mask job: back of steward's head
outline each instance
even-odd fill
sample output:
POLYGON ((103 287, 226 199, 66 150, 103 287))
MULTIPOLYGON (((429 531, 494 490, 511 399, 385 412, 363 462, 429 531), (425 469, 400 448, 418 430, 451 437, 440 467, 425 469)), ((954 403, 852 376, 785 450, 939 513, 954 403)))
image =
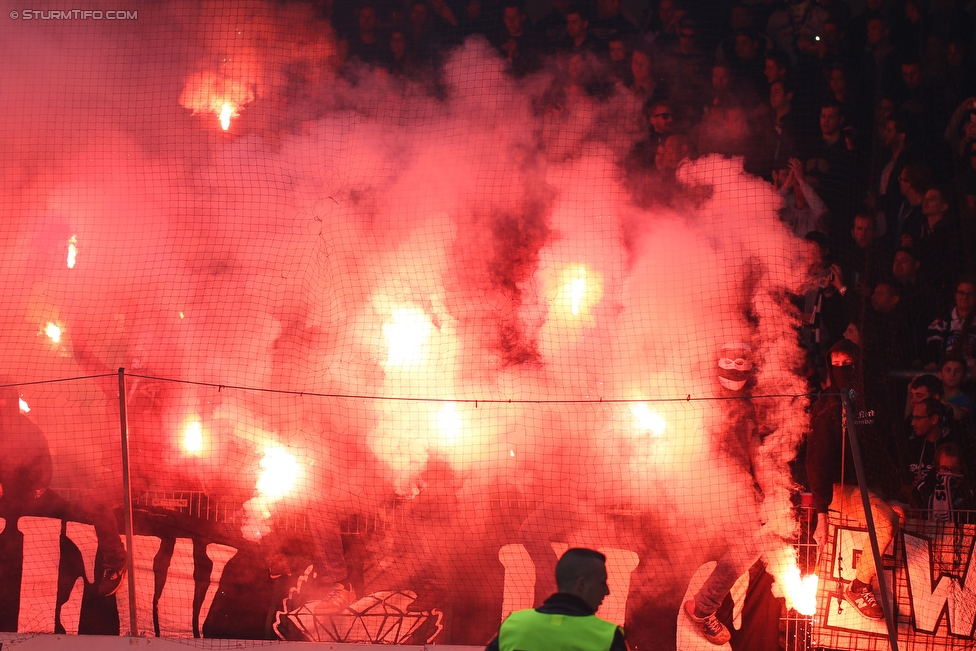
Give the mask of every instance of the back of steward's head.
POLYGON ((585 548, 569 548, 560 558, 556 566, 555 575, 557 586, 560 592, 571 592, 579 578, 588 577, 597 567, 603 567, 606 561, 606 556, 599 552, 585 548))

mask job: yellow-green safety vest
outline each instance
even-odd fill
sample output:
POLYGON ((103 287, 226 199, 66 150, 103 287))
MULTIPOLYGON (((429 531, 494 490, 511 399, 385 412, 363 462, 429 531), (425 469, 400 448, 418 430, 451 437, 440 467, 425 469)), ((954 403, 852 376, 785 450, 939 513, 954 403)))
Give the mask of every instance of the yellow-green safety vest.
POLYGON ((499 631, 498 641, 500 651, 608 651, 613 641, 617 626, 613 623, 595 616, 578 616, 541 613, 533 609, 513 612, 502 624, 499 631))

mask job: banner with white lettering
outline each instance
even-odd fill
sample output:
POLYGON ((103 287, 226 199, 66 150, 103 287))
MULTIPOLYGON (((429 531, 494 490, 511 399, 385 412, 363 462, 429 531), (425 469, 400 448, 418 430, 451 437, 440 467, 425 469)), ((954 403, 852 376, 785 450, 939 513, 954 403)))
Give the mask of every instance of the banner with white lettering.
MULTIPOLYGON (((970 562, 976 537, 976 525, 915 519, 908 519, 884 556, 884 569, 892 594, 900 650, 972 649, 976 638, 976 575, 970 562)), ((814 619, 813 636, 814 646, 830 648, 886 651, 889 647, 885 621, 863 617, 844 597, 843 590, 854 577, 854 569, 862 555, 871 553, 866 529, 832 521, 820 562, 820 587, 818 597, 818 614, 814 619)), ((876 581, 873 586, 875 594, 880 595, 876 581)))

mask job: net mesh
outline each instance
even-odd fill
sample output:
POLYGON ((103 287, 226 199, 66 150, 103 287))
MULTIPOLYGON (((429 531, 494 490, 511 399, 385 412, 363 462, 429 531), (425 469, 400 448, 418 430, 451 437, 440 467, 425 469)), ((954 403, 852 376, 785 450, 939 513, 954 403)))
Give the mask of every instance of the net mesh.
MULTIPOLYGON (((799 569, 794 544, 810 525, 798 515, 792 462, 808 425, 808 361, 799 334, 817 260, 799 225, 781 216, 783 198, 767 179, 820 133, 814 109, 826 81, 798 66, 796 144, 769 128, 764 85, 737 68, 734 92, 709 85, 708 57, 628 38, 628 57, 656 53, 654 85, 669 91, 682 136, 649 145, 645 112, 655 93, 597 52, 505 59, 491 35, 454 36, 439 23, 421 38, 389 21, 382 29, 410 40, 410 56, 383 62, 355 37, 345 3, 261 3, 135 4, 126 10, 17 10, 3 23, 5 155, 0 163, 2 387, 0 630, 375 643, 485 645, 508 613, 537 605, 555 590, 555 560, 569 547, 597 548, 606 554, 609 589, 598 614, 622 626, 635 647, 690 648, 701 641, 681 609, 720 558, 744 575, 760 558, 779 599, 799 569), (129 509, 134 538, 121 549, 129 509)), ((856 117, 864 139, 846 177, 825 180, 823 201, 836 211, 813 228, 846 234, 869 168, 878 162, 869 111, 856 117)), ((702 43, 725 57, 735 49, 717 9, 697 17, 702 43)), ((810 644, 808 621, 794 615, 783 624, 796 649, 810 644)), ((755 574, 734 592, 747 602, 760 582, 755 574)), ((729 616, 731 628, 742 631, 740 603, 729 616)))

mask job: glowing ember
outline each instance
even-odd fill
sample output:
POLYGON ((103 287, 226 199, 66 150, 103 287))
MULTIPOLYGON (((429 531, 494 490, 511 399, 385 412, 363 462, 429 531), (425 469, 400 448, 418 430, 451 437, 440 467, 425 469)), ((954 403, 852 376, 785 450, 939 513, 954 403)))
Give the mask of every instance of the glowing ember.
POLYGON ((452 445, 456 444, 463 435, 463 420, 462 415, 457 410, 456 403, 449 403, 442 406, 438 412, 437 420, 440 436, 443 441, 452 445))
POLYGON ((78 250, 77 249, 77 237, 73 234, 68 242, 67 266, 69 269, 73 269, 76 263, 78 250))
POLYGON ((227 103, 224 103, 221 108, 219 115, 219 119, 222 129, 225 131, 229 129, 231 117, 237 116, 231 104, 227 103))
POLYGON ((44 332, 54 343, 60 343, 61 338, 62 334, 62 330, 59 326, 52 322, 49 322, 46 326, 44 332))
POLYGON ((631 406, 631 413, 636 417, 639 429, 650 432, 653 436, 661 436, 664 432, 666 428, 666 421, 662 416, 648 407, 646 403, 633 403, 631 406))
POLYGON ((202 425, 198 420, 190 423, 186 426, 182 443, 183 450, 188 454, 196 456, 202 453, 204 445, 203 432, 202 425))
POLYGON ((428 316, 422 310, 415 308, 398 308, 392 312, 392 323, 383 323, 382 330, 387 342, 388 349, 387 366, 400 367, 418 366, 427 359, 425 345, 433 331, 434 327, 428 316))
POLYGON ((794 564, 784 572, 780 578, 788 606, 794 609, 799 613, 806 616, 813 616, 816 612, 816 597, 818 585, 818 576, 814 574, 801 576, 799 568, 794 564))
POLYGON ((23 398, 19 398, 19 408, 21 413, 29 413, 31 410, 27 402, 23 398))
POLYGON ((270 447, 265 449, 265 454, 260 463, 262 470, 256 488, 263 496, 272 501, 280 499, 290 493, 296 485, 300 471, 300 467, 295 457, 283 448, 277 447, 270 447))

